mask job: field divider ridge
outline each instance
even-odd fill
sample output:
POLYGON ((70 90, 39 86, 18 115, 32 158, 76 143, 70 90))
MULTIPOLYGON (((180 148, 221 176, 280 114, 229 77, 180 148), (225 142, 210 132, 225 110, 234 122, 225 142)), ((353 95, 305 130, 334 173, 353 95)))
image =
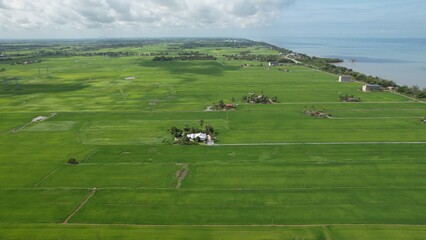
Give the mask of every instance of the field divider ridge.
POLYGON ((219 144, 207 145, 210 147, 232 146, 271 146, 290 145, 379 145, 384 144, 382 145, 399 144, 426 144, 426 142, 278 142, 276 143, 235 143, 223 144, 219 144))
POLYGON ((65 164, 61 164, 49 173, 39 180, 32 186, 33 188, 37 187, 44 181, 51 176, 57 172, 63 167, 65 166, 65 164))
POLYGON ((91 192, 87 195, 86 196, 78 207, 64 220, 63 224, 68 224, 68 223, 75 214, 81 210, 84 206, 95 194, 97 190, 96 186, 95 188, 93 188, 91 192))

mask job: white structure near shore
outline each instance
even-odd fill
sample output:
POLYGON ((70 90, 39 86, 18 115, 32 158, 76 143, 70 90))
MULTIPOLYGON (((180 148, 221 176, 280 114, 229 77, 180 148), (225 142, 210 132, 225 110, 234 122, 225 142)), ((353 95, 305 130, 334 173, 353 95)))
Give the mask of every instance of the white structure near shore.
POLYGON ((365 84, 367 85, 363 85, 362 90, 362 91, 367 92, 377 91, 381 91, 381 87, 380 85, 370 84, 365 84))
POLYGON ((352 80, 352 76, 348 75, 342 75, 340 76, 339 77, 339 82, 351 82, 352 80))

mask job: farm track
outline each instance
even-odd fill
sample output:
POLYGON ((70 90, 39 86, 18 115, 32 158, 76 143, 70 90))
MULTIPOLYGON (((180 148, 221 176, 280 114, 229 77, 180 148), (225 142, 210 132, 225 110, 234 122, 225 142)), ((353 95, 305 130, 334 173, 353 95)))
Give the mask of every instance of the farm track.
MULTIPOLYGON (((151 224, 114 224, 80 223, 70 223, 67 225, 78 226, 112 226, 135 227, 328 227, 332 226, 347 227, 426 227, 426 224, 299 224, 301 225, 293 224, 245 224, 247 225, 241 224, 198 224, 200 225, 194 224, 174 224, 176 225, 170 224, 159 225, 151 224)), ((57 225, 56 223, 51 225, 57 225)))
MULTIPOLYGON (((350 187, 340 186, 338 187, 298 187, 276 188, 196 188, 183 188, 180 190, 195 192, 220 191, 228 191, 232 192, 239 191, 258 191, 262 192, 267 191, 275 191, 273 192, 292 190, 319 190, 350 189, 411 189, 426 189, 426 186, 417 186, 409 187, 405 186, 401 187, 390 186, 386 187, 350 187)), ((31 191, 40 190, 87 190, 87 187, 30 187, 26 188, 0 188, 0 191, 15 190, 31 191)), ((151 187, 98 187, 97 190, 177 190, 173 187, 155 188, 151 187)))
POLYGON ((97 190, 96 188, 93 188, 91 192, 87 195, 78 207, 64 220, 63 224, 68 224, 69 220, 82 209, 87 202, 94 196, 97 190))
POLYGON ((216 147, 237 146, 272 146, 291 145, 379 145, 384 144, 388 145, 393 144, 426 144, 426 142, 299 142, 301 143, 293 142, 282 142, 280 143, 250 143, 228 144, 221 144, 207 145, 210 147, 216 147))
POLYGON ((62 164, 60 165, 49 173, 39 180, 33 185, 33 187, 37 187, 38 186, 44 181, 48 178, 53 175, 57 172, 63 167, 66 165, 64 164, 62 164))
POLYGON ((402 94, 401 94, 397 92, 391 91, 392 94, 393 92, 393 94, 401 96, 414 101, 420 103, 426 104, 426 102, 412 97, 402 94))
POLYGON ((420 117, 329 117, 330 119, 341 120, 358 120, 366 119, 364 120, 375 119, 423 119, 420 117))

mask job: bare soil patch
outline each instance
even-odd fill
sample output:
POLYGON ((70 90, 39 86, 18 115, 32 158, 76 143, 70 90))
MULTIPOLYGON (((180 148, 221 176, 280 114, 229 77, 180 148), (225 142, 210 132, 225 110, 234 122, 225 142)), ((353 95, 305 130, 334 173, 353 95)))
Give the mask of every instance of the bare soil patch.
POLYGON ((182 166, 180 167, 182 168, 177 171, 176 172, 177 183, 176 188, 180 188, 181 185, 183 181, 186 177, 189 171, 189 164, 187 163, 178 163, 180 164, 176 164, 182 166))

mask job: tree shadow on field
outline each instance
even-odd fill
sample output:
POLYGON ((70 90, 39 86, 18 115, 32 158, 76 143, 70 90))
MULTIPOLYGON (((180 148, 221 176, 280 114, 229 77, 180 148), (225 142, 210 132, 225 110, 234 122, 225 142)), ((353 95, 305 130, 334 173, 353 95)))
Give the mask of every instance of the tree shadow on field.
POLYGON ((219 76, 223 75, 227 71, 234 71, 240 68, 236 66, 226 66, 219 63, 215 61, 148 61, 141 64, 141 66, 145 67, 160 68, 173 74, 177 75, 188 74, 192 74, 214 76, 219 76))
POLYGON ((10 82, 12 83, 4 84, 0 85, 0 95, 23 95, 41 93, 57 93, 75 91, 81 90, 89 86, 80 83, 76 84, 22 84, 14 82, 10 82))

